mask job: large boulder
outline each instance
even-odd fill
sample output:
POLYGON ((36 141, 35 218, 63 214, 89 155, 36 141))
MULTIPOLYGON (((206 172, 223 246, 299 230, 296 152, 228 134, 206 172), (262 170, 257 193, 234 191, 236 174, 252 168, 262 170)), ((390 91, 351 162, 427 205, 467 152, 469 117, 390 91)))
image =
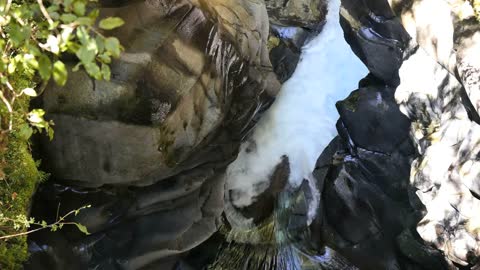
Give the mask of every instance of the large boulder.
POLYGON ((225 167, 236 157, 241 140, 250 130, 258 113, 268 107, 280 87, 271 66, 267 46, 269 23, 264 1, 225 0, 219 1, 191 1, 147 0, 143 1, 102 1, 101 16, 120 16, 127 22, 125 26, 107 34, 118 37, 125 49, 120 58, 112 63, 112 79, 108 82, 92 80, 82 71, 72 73, 65 87, 50 86, 41 100, 49 118, 55 122, 55 137, 52 141, 42 140, 39 153, 44 161, 44 167, 52 175, 51 180, 40 187, 33 206, 33 215, 51 222, 59 215, 87 204, 92 206, 70 220, 86 226, 91 235, 86 236, 68 229, 56 234, 45 232, 31 237, 32 257, 27 269, 144 269, 148 267, 168 269, 168 263, 177 261, 178 256, 201 244, 218 230, 220 216, 223 210, 223 174, 225 167))
POLYGON ((271 68, 266 44, 269 26, 265 7, 261 2, 228 1, 220 5, 209 1, 200 8, 188 1, 137 1, 125 6, 103 9, 104 16, 120 16, 130 23, 111 34, 118 36, 125 49, 120 59, 112 64, 112 80, 108 82, 91 81, 82 70, 73 74, 65 87, 50 87, 42 99, 48 116, 56 122, 56 135, 53 141, 42 144, 49 171, 60 179, 78 181, 83 185, 98 186, 109 184, 147 185, 202 164, 232 158, 235 154, 235 149, 256 112, 275 95, 279 87, 271 68))

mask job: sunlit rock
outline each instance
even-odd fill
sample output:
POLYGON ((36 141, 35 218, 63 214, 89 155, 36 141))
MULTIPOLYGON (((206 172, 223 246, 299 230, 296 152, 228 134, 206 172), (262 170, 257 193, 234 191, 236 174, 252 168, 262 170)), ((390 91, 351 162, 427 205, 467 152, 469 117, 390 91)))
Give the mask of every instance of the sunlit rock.
POLYGON ((418 151, 423 155, 412 164, 411 183, 418 188, 417 194, 426 207, 427 213, 423 220, 418 224, 417 231, 423 239, 445 252, 447 257, 452 261, 464 265, 473 264, 480 254, 475 232, 464 227, 480 210, 479 200, 475 196, 475 191, 471 188, 478 179, 478 173, 473 169, 478 161, 474 158, 470 159, 468 155, 479 142, 475 134, 478 128, 477 124, 469 119, 467 111, 460 97, 462 86, 456 79, 420 46, 411 57, 406 59, 400 71, 401 83, 396 92, 397 101, 400 105, 402 110, 412 121, 412 132, 418 151), (458 148, 461 143, 463 148, 458 148))

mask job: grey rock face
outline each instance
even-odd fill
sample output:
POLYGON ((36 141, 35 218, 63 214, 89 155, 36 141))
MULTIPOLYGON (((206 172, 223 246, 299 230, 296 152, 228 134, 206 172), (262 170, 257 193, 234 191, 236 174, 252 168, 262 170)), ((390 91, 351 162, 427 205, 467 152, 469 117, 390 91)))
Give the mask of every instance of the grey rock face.
POLYGON ((56 219, 48 213, 64 213, 88 203, 93 206, 72 219, 86 226, 91 234, 87 236, 68 230, 53 235, 47 232, 32 237, 31 244, 33 254, 27 269, 37 269, 45 264, 48 269, 147 269, 156 265, 165 265, 202 243, 218 230, 220 216, 223 210, 223 173, 226 166, 236 156, 240 142, 250 129, 258 112, 269 105, 280 86, 276 78, 268 57, 267 42, 269 26, 266 8, 262 1, 223 0, 219 1, 102 1, 108 7, 101 10, 102 16, 120 16, 127 22, 125 26, 109 33, 118 37, 125 48, 120 59, 112 63, 112 80, 108 82, 91 81, 82 71, 73 74, 64 88, 52 86, 42 99, 48 117, 56 122, 54 141, 42 141, 40 151, 47 171, 52 172, 52 179, 39 189, 32 213, 46 220, 56 219))
POLYGON ((113 34, 117 35, 126 49, 119 60, 112 64, 112 82, 91 81, 83 72, 74 73, 65 87, 48 89, 44 98, 44 105, 49 117, 57 123, 55 140, 44 143, 44 152, 48 159, 49 170, 58 178, 80 182, 92 186, 120 183, 132 185, 146 185, 162 180, 183 170, 216 160, 230 159, 235 153, 236 143, 243 135, 256 111, 271 99, 279 87, 271 68, 266 45, 268 30, 268 23, 265 8, 260 2, 229 1, 221 6, 210 2, 202 10, 188 2, 147 1, 133 3, 124 7, 104 10, 105 16, 113 15, 125 18, 130 23, 113 34), (207 154, 208 158, 194 159, 200 153, 207 154), (216 10, 216 15, 210 15, 211 9, 216 10), (238 38, 247 34, 247 39, 238 38), (233 10, 235 14, 230 14, 227 10, 233 10))

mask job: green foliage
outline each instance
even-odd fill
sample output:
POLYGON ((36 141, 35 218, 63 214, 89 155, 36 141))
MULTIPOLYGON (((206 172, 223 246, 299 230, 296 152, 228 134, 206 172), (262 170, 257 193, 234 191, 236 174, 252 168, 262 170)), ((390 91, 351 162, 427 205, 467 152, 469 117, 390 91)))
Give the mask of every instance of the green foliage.
MULTIPOLYGON (((59 85, 65 85, 68 78, 68 73, 61 55, 69 54, 78 58, 78 63, 74 70, 84 68, 92 78, 109 80, 111 74, 109 65, 113 58, 119 57, 123 49, 117 38, 107 36, 95 28, 100 11, 95 6, 96 0, 0 0, 0 50, 2 54, 0 60, 0 269, 21 269, 21 263, 27 258, 26 243, 26 235, 30 226, 37 226, 33 231, 41 229, 59 230, 66 224, 75 225, 81 232, 88 233, 87 228, 80 224, 66 222, 62 217, 51 225, 27 217, 31 198, 37 185, 46 175, 38 170, 38 165, 31 156, 29 139, 33 134, 45 132, 52 140, 53 136, 53 122, 45 120, 45 112, 40 108, 29 110, 30 98, 40 96, 51 79, 59 85)), ((122 25, 123 21, 118 18, 106 18, 97 23, 102 30, 110 30, 122 25)), ((78 209, 70 213, 77 214, 78 209)))
MULTIPOLYGON (((86 7, 97 0, 50 0, 44 4, 42 0, 18 1, 0 0, 0 49, 3 53, 0 63, 0 80, 3 95, 2 100, 9 109, 9 114, 13 113, 11 108, 16 98, 24 94, 31 96, 38 95, 29 88, 23 89, 18 87, 12 77, 19 73, 33 79, 36 73, 40 76, 40 80, 47 81, 52 77, 57 84, 62 85, 66 83, 68 76, 65 64, 59 58, 61 54, 75 54, 80 61, 74 70, 77 70, 82 66, 92 78, 109 80, 111 73, 108 65, 113 57, 119 57, 122 47, 118 39, 114 37, 106 37, 94 28, 99 14, 98 9, 86 7)), ((33 126, 40 130, 44 129, 51 133, 50 129, 51 124, 45 121, 40 111, 30 112, 27 118, 32 121, 33 126)), ((106 30, 111 30, 124 24, 123 20, 115 17, 103 18, 99 23, 99 27, 106 30)), ((8 129, 12 128, 10 123, 8 129)))

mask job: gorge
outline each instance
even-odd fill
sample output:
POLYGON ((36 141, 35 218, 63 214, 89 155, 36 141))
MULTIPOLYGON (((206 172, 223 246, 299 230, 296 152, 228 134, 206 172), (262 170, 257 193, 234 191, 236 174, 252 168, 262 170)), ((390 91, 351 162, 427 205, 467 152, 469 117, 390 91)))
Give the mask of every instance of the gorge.
POLYGON ((51 85, 38 101, 56 125, 54 140, 38 137, 35 152, 51 178, 40 186, 32 203, 32 215, 48 221, 83 205, 92 205, 71 219, 87 227, 89 236, 72 228, 34 233, 29 239, 30 258, 25 269, 362 269, 478 269, 480 252, 480 185, 478 96, 480 47, 480 26, 469 1, 419 0, 176 0, 153 0, 101 1, 101 16, 119 16, 128 24, 112 32, 126 49, 112 65, 112 81, 91 81, 83 71, 74 72, 64 88, 51 85))

